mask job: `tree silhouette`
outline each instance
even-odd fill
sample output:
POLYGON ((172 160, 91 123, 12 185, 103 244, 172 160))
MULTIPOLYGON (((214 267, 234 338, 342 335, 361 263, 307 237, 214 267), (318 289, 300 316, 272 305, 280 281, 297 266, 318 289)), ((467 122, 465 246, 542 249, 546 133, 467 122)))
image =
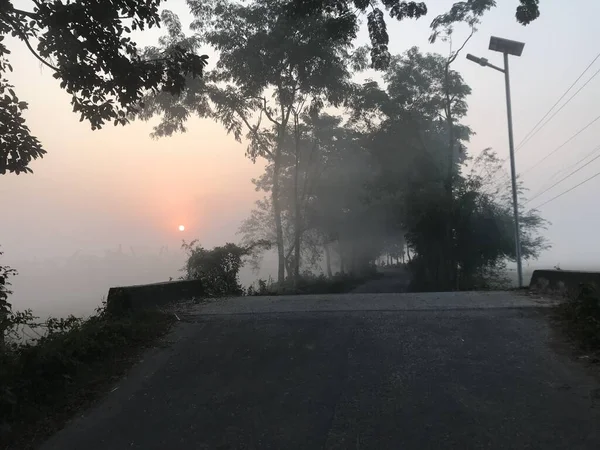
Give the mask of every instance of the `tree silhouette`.
POLYGON ((321 13, 302 19, 289 16, 287 12, 288 2, 280 0, 260 0, 250 3, 228 0, 209 2, 188 0, 195 18, 192 28, 198 31, 197 38, 220 52, 216 68, 202 79, 188 84, 182 96, 177 98, 166 94, 149 95, 145 100, 145 109, 140 115, 142 119, 148 119, 155 115, 161 115, 162 120, 155 130, 154 136, 167 136, 186 129, 184 125, 191 115, 211 118, 219 122, 239 141, 245 137, 248 143, 247 156, 253 160, 264 158, 273 163, 273 179, 271 191, 271 203, 275 224, 278 259, 278 280, 283 281, 285 274, 284 230, 281 217, 282 209, 279 198, 281 186, 282 150, 295 117, 308 110, 318 110, 328 104, 337 105, 344 101, 349 85, 353 63, 360 64, 360 52, 353 58, 351 36, 341 34, 339 39, 332 39, 333 29, 339 25, 329 14, 321 13))
MULTIPOLYGON (((167 92, 176 95, 183 89, 187 76, 200 76, 208 58, 197 55, 191 43, 164 47, 160 53, 140 52, 130 35, 134 31, 159 26, 161 18, 157 9, 163 0, 85 0, 74 2, 67 0, 42 1, 32 0, 32 10, 17 9, 12 0, 3 0, 0 5, 0 174, 30 172, 29 162, 46 154, 41 144, 31 133, 21 114, 28 104, 20 100, 4 74, 12 69, 8 57, 10 52, 3 38, 9 34, 23 42, 36 59, 53 73, 54 78, 60 80, 60 86, 70 94, 74 112, 79 113, 81 121, 88 120, 92 129, 99 129, 107 122, 126 125, 129 115, 135 111, 143 95, 148 92, 167 92)), ((162 20, 169 22, 173 17, 163 14, 162 20)))
MULTIPOLYGON (((338 26, 330 28, 336 39, 343 35, 355 36, 355 30, 360 15, 366 14, 369 36, 371 43, 371 60, 373 68, 384 69, 390 63, 390 54, 388 48, 389 39, 384 11, 385 9, 390 17, 399 21, 411 18, 417 19, 426 15, 428 11, 426 2, 419 1, 386 0, 292 0, 288 6, 289 14, 298 17, 308 17, 315 14, 324 12, 338 19, 338 26)), ((450 24, 462 21, 468 21, 469 17, 480 16, 486 11, 496 6, 496 0, 467 0, 456 2, 447 13, 436 17, 431 25, 433 29, 440 28, 450 24)), ((517 8, 515 16, 518 23, 527 25, 539 17, 539 0, 519 0, 520 4, 517 8)))

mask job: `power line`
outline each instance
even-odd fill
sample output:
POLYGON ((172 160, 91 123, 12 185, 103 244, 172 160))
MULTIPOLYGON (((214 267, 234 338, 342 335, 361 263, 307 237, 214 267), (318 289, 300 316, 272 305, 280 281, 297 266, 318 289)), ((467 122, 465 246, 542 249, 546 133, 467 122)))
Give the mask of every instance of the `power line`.
POLYGON ((592 151, 588 153, 583 157, 574 163, 566 167, 560 169, 553 174, 546 182, 541 188, 542 190, 549 185, 556 177, 565 172, 575 167, 599 151, 600 151, 600 145, 595 147, 592 151))
MULTIPOLYGON (((517 146, 516 151, 517 151, 528 142, 531 138, 532 133, 537 134, 536 128, 545 120, 552 111, 572 89, 592 66, 600 57, 600 52, 595 57, 577 78, 546 113, 526 135, 517 146)), ((600 71, 600 68, 570 99, 549 119, 544 124, 540 129, 542 128, 583 89, 600 71)), ((492 182, 493 182, 496 174, 506 162, 508 158, 505 158, 501 166, 498 167, 490 176, 492 182)))
POLYGON ((585 84, 580 87, 568 100, 543 123, 540 127, 527 138, 523 140, 521 144, 516 148, 515 152, 519 151, 522 147, 526 144, 540 131, 572 100, 576 96, 600 73, 600 69, 598 69, 592 76, 591 78, 587 80, 585 84))
POLYGON ((599 115, 584 127, 578 131, 568 139, 551 152, 549 153, 535 164, 523 172, 522 173, 523 175, 529 172, 538 166, 551 156, 570 142, 574 139, 580 134, 600 119, 600 115, 599 115))
POLYGON ((538 194, 536 195, 526 202, 526 204, 529 203, 542 195, 546 192, 548 191, 581 170, 586 167, 594 161, 599 158, 600 158, 600 155, 597 155, 597 156, 585 164, 570 173, 557 182, 553 184, 538 194))
POLYGON ((534 131, 548 116, 552 111, 562 100, 577 83, 590 68, 600 57, 600 53, 599 53, 572 84, 538 122, 526 135, 518 145, 517 147, 519 148, 523 146, 525 141, 527 140, 534 131))
POLYGON ((580 186, 586 183, 599 176, 600 176, 600 172, 597 172, 596 174, 588 178, 582 182, 563 192, 532 209, 538 209, 568 193, 580 186))

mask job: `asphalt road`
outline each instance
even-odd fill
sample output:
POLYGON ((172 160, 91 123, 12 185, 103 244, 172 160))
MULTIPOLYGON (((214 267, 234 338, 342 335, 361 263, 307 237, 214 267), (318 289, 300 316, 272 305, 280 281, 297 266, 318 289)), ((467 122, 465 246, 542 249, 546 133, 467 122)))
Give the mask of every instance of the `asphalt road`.
POLYGON ((342 296, 232 299, 205 305, 188 313, 173 333, 169 347, 152 350, 108 398, 48 441, 41 449, 119 450, 124 449, 404 449, 600 449, 600 384, 578 363, 551 347, 552 336, 541 303, 511 294, 382 294, 374 296, 355 294, 342 296))
POLYGON ((371 280, 365 283, 353 290, 353 293, 398 293, 407 292, 410 284, 410 275, 405 269, 392 267, 380 267, 377 271, 381 274, 381 278, 371 280))

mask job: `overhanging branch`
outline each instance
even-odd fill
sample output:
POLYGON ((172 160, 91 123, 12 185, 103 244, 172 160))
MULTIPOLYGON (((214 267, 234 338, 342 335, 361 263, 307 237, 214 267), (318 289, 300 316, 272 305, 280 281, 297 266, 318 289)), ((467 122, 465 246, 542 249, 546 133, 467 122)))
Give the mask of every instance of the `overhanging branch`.
POLYGON ((26 45, 32 54, 41 62, 48 67, 58 72, 61 70, 49 63, 40 56, 33 48, 30 44, 26 35, 12 19, 10 16, 5 13, 0 13, 1 16, 5 18, 7 22, 11 24, 14 31, 18 34, 21 39, 26 45))

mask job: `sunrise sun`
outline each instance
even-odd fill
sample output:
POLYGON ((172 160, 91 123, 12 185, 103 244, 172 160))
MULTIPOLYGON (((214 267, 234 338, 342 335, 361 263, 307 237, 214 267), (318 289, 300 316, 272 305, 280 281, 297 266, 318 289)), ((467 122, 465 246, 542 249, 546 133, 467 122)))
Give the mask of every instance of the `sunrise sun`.
POLYGON ((185 226, 183 225, 179 225, 178 230, 179 228, 179 231, 183 232, 185 230, 185 226))

